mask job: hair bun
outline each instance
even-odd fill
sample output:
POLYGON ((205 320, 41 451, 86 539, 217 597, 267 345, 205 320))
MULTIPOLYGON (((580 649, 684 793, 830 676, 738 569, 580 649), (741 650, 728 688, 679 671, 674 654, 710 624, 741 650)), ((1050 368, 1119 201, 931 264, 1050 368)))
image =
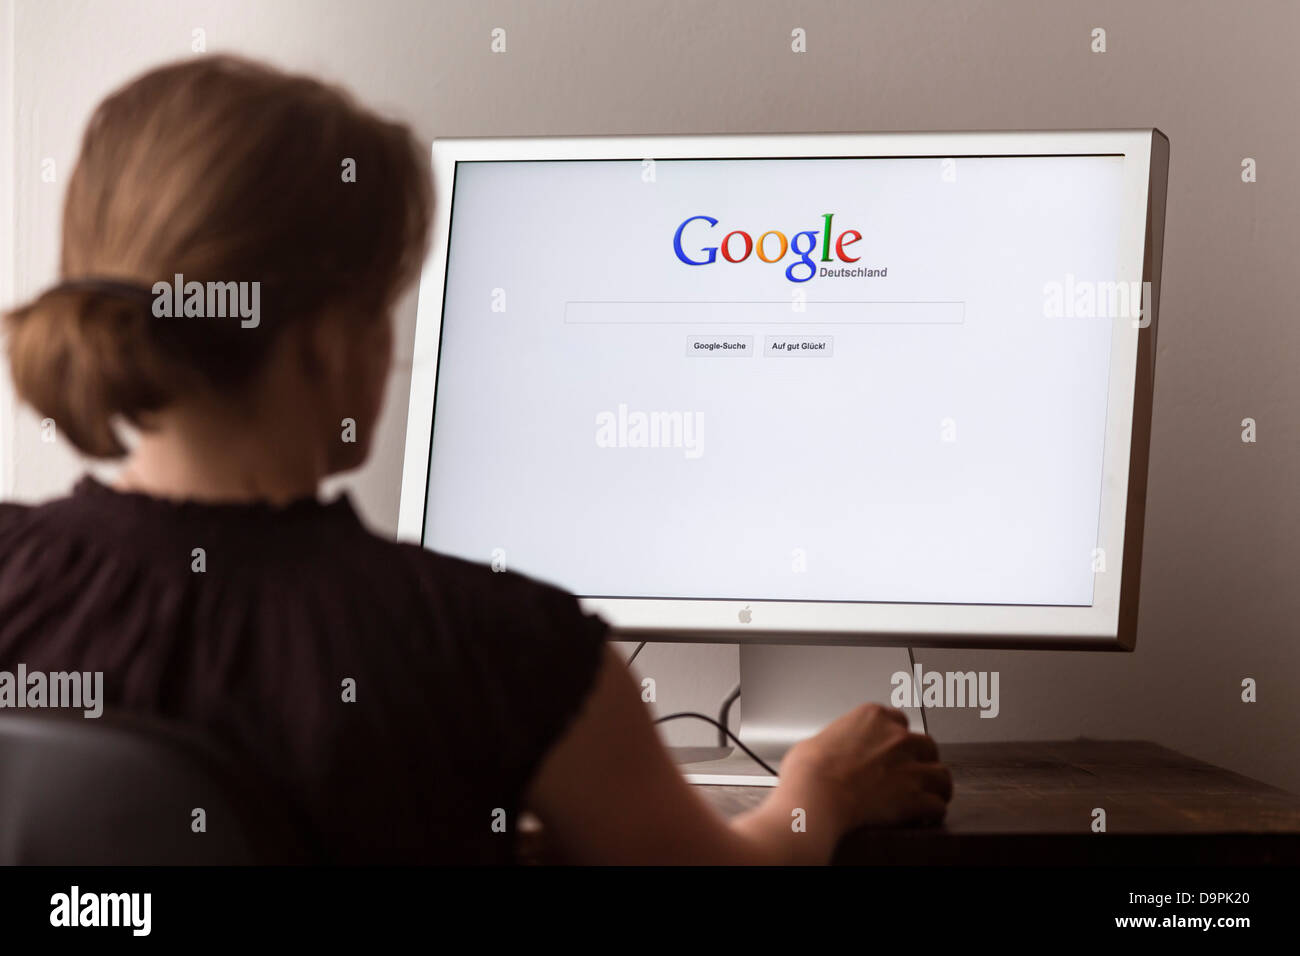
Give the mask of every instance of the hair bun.
POLYGON ((77 449, 93 457, 118 457, 126 452, 113 421, 119 415, 128 418, 163 407, 175 394, 167 363, 160 362, 152 350, 139 347, 152 316, 146 299, 109 286, 79 282, 57 283, 28 304, 5 315, 13 387, 38 411, 49 418, 77 449))

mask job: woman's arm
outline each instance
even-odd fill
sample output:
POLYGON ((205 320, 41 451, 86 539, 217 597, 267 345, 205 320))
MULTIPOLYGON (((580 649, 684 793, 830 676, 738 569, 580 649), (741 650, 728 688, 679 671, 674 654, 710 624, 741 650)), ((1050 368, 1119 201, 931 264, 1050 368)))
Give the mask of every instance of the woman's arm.
POLYGON ((869 704, 854 710, 791 750, 782 764, 780 783, 759 807, 728 822, 715 813, 683 778, 659 740, 631 675, 612 648, 607 648, 596 683, 579 716, 545 758, 528 791, 528 806, 542 821, 551 842, 572 862, 614 864, 820 864, 828 861, 840 836, 858 825, 941 819, 952 792, 951 778, 929 737, 909 733, 903 713, 869 704), (793 826, 795 810, 802 810, 805 829, 798 833, 793 826))

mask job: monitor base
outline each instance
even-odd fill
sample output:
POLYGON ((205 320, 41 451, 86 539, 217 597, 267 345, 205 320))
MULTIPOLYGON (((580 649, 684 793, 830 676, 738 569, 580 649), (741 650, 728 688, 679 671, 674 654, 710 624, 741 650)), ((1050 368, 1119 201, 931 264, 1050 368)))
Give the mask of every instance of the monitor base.
MULTIPOLYGON (((741 721, 736 736, 771 767, 777 768, 789 747, 814 734, 842 714, 868 701, 889 704, 893 674, 913 672, 909 648, 825 646, 741 645, 740 650, 741 721)), ((687 780, 696 784, 775 787, 777 779, 737 748, 670 748, 687 780)), ((903 708, 914 731, 921 732, 925 726, 920 708, 903 708)))
POLYGON ((724 747, 682 747, 669 749, 688 783, 707 785, 775 787, 779 778, 768 774, 765 770, 739 749, 724 747))

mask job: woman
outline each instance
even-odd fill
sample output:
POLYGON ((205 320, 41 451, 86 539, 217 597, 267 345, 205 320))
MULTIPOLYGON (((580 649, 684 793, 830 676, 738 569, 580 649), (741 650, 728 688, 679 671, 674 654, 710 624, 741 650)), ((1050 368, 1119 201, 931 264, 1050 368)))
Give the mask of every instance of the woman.
POLYGON ((951 794, 951 780, 928 736, 909 733, 901 712, 865 705, 789 752, 779 785, 758 809, 728 823, 711 812, 674 769, 600 620, 582 614, 573 596, 525 578, 382 539, 364 529, 345 497, 323 504, 316 498, 321 479, 361 464, 381 405, 391 346, 391 310, 422 262, 431 211, 430 180, 423 152, 405 127, 377 118, 337 89, 231 57, 206 57, 152 71, 107 99, 92 117, 66 197, 60 283, 6 317, 11 374, 19 395, 87 456, 127 459, 112 488, 85 477, 69 497, 34 507, 0 506, 0 667, 103 672, 107 706, 187 722, 234 747, 299 810, 319 861, 509 861, 521 810, 533 810, 564 857, 578 862, 825 863, 840 835, 853 826, 939 819, 951 794), (191 281, 229 296, 190 300, 191 281), (791 826, 796 809, 804 810, 806 832, 791 826), (135 425, 129 454, 119 426, 135 425))

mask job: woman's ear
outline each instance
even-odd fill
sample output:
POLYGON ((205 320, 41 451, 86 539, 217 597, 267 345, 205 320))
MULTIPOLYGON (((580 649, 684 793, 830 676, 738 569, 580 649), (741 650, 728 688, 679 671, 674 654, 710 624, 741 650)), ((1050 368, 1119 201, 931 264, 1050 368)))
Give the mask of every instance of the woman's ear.
POLYGON ((329 438, 331 472, 359 466, 368 453, 375 424, 382 406, 386 382, 391 364, 392 335, 388 316, 361 317, 348 313, 334 310, 305 325, 301 347, 305 389, 320 418, 322 433, 329 438))
POLYGON ((292 330, 298 333, 298 346, 303 369, 310 381, 332 389, 344 374, 348 347, 348 337, 346 325, 337 313, 330 311, 311 320, 298 323, 292 330))

